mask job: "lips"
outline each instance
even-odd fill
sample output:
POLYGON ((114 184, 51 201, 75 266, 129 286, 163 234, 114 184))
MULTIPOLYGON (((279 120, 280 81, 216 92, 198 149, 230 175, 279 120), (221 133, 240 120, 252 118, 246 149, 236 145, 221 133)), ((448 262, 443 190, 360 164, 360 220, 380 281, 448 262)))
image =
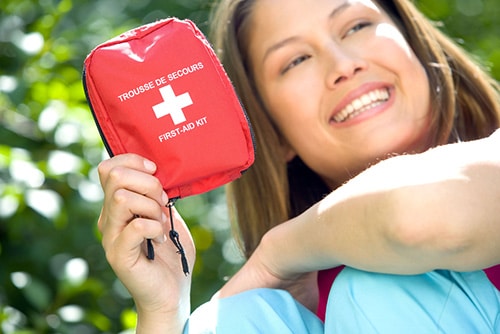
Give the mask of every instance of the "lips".
POLYGON ((339 112, 332 116, 331 122, 332 121, 336 123, 341 123, 353 118, 361 114, 366 111, 375 107, 389 100, 390 96, 389 90, 386 88, 381 88, 369 92, 357 98, 352 101, 347 105, 339 112))

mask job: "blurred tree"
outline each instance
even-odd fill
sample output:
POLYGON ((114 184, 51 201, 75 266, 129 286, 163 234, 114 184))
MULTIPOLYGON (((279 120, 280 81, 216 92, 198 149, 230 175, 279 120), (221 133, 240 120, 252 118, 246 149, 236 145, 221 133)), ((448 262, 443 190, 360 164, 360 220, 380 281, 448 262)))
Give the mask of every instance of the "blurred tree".
MULTIPOLYGON (((206 31, 210 3, 202 0, 139 1, 125 0, 1 0, 0 5, 0 333, 120 333, 135 327, 135 315, 132 301, 105 261, 95 224, 99 213, 102 196, 95 167, 106 156, 85 100, 81 83, 81 71, 84 58, 96 45, 131 28, 169 16, 192 19, 201 29, 206 31)), ((181 200, 177 205, 190 227, 197 245, 198 257, 193 276, 193 308, 205 301, 241 263, 241 257, 231 239, 223 190, 219 189, 204 195, 181 200)), ((500 26, 497 19, 500 9, 495 0, 418 0, 417 5, 448 33, 489 67, 496 78, 500 78, 500 26)))

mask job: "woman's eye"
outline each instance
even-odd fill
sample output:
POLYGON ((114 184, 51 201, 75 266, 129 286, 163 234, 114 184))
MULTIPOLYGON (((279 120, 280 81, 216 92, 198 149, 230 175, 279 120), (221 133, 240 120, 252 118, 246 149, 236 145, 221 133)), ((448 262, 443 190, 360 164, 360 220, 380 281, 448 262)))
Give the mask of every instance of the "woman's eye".
POLYGON ((298 65, 304 61, 310 58, 310 56, 308 55, 304 55, 294 59, 283 69, 281 73, 283 74, 285 73, 292 68, 298 65))
POLYGON ((364 28, 372 25, 372 23, 370 22, 359 22, 350 29, 347 31, 346 36, 348 36, 363 29, 364 28))

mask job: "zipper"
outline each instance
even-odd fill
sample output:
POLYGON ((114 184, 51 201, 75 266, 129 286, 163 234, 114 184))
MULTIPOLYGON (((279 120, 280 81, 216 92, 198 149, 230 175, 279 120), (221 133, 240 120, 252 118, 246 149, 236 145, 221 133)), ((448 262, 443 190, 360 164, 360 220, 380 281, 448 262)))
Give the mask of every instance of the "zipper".
POLYGON ((113 157, 114 155, 108 142, 106 138, 98 120, 97 115, 92 105, 87 85, 86 66, 83 66, 82 80, 85 96, 95 123, 102 141, 110 157, 113 157))

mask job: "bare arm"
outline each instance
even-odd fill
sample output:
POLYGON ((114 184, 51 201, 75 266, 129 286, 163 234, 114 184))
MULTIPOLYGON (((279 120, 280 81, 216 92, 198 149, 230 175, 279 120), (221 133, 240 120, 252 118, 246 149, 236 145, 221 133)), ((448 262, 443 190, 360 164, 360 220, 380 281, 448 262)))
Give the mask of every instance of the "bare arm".
MULTIPOLYGON (((379 272, 405 274, 420 273, 439 268, 461 271, 480 269, 500 263, 500 130, 488 138, 472 142, 442 146, 421 154, 396 157, 382 162, 368 169, 335 191, 301 215, 273 229, 266 234, 244 271, 258 271, 266 285, 279 287, 284 280, 291 279, 305 272, 329 268, 344 264, 360 269, 379 272)), ((258 283, 245 283, 241 275, 236 275, 235 282, 230 282, 222 291, 222 295, 230 294, 246 284, 254 286, 258 283)))
POLYGON ((434 269, 470 270, 481 269, 500 262, 500 138, 499 133, 492 137, 479 141, 443 146, 419 155, 402 156, 385 161, 370 169, 333 193, 294 221, 297 230, 290 228, 291 237, 310 234, 309 243, 303 253, 315 252, 314 258, 319 260, 315 265, 330 267, 332 258, 341 263, 365 270, 394 273, 419 273, 434 269))

